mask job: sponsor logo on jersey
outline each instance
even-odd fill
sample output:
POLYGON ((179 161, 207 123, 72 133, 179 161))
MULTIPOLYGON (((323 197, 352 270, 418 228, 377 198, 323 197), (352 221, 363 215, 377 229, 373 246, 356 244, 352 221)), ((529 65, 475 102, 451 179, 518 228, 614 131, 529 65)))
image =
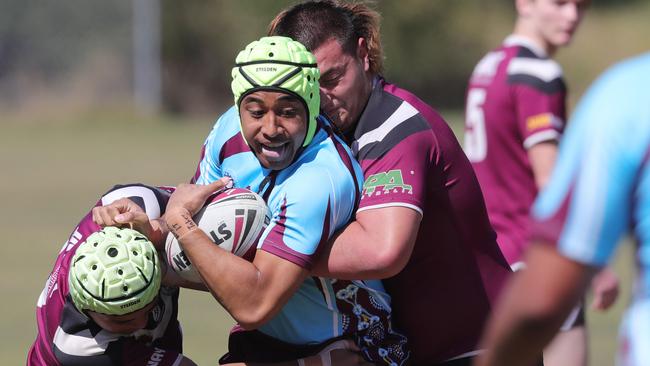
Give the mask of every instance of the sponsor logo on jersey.
POLYGON ((382 172, 369 176, 364 182, 362 190, 364 195, 369 195, 387 194, 392 192, 395 193, 399 192, 398 189, 400 189, 402 193, 412 193, 412 186, 404 183, 403 175, 401 170, 396 169, 386 172, 382 172))

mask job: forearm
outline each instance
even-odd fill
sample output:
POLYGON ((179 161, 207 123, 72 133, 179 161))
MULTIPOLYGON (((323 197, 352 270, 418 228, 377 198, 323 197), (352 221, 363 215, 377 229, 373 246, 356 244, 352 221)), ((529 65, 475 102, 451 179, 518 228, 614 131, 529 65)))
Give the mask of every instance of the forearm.
POLYGON ((486 327, 481 346, 486 351, 477 366, 527 365, 534 361, 558 330, 572 309, 581 299, 595 269, 561 257, 551 245, 534 245, 529 248, 526 260, 527 268, 513 276, 512 280, 504 290, 486 327))
POLYGON ((537 360, 541 354, 541 351, 545 346, 553 337, 562 323, 562 318, 556 321, 546 321, 539 319, 522 316, 511 319, 514 321, 499 321, 489 330, 488 337, 497 341, 488 345, 486 344, 481 347, 487 349, 481 358, 477 361, 476 366, 483 366, 536 365, 537 360))
MULTIPOLYGON (((266 274, 272 272, 236 256, 214 244, 208 236, 194 224, 189 213, 176 210, 168 213, 167 221, 172 231, 178 238, 185 253, 216 300, 245 328, 254 328, 264 323, 277 313, 290 294, 278 293, 277 289, 279 284, 273 282, 273 276, 266 274), (182 229, 183 224, 187 230, 182 229)), ((292 286, 289 290, 292 294, 296 288, 292 286)))
POLYGON ((151 227, 151 232, 147 233, 147 236, 154 245, 158 250, 163 250, 168 233, 169 235, 169 230, 165 221, 163 217, 158 219, 154 219, 150 221, 151 227))
POLYGON ((192 264, 199 273, 204 283, 214 297, 236 320, 244 325, 251 323, 256 323, 267 318, 264 314, 269 313, 269 304, 265 300, 262 275, 254 265, 216 246, 203 231, 198 230, 184 236, 179 240, 185 252, 192 264))

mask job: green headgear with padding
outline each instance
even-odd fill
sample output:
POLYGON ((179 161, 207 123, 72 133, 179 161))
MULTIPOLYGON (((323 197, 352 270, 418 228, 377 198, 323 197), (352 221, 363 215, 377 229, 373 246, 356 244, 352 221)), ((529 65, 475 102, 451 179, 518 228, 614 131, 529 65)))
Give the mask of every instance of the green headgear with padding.
POLYGON ((316 63, 315 56, 305 48, 302 44, 287 37, 275 36, 271 37, 265 37, 251 43, 237 55, 235 66, 232 70, 232 81, 231 85, 237 109, 243 97, 250 93, 260 90, 280 91, 294 95, 304 102, 308 115, 308 126, 306 136, 302 146, 306 146, 311 142, 316 130, 316 119, 319 114, 320 103, 319 86, 318 80, 320 76, 316 63))
POLYGON ((121 315, 133 312, 143 308, 154 300, 158 294, 161 282, 161 270, 158 255, 154 246, 144 235, 132 229, 111 227, 106 227, 101 230, 90 235, 84 243, 80 244, 71 262, 68 280, 70 294, 77 309, 81 311, 87 310, 110 315, 121 315))

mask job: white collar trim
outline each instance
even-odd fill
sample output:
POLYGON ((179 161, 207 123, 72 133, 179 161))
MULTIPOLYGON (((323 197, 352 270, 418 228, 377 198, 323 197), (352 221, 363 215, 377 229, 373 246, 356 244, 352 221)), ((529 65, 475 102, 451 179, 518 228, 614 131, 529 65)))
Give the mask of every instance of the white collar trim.
POLYGON ((544 50, 544 49, 534 42, 531 38, 525 36, 513 34, 506 37, 503 43, 506 46, 523 46, 532 50, 537 56, 542 57, 548 57, 548 54, 544 50))

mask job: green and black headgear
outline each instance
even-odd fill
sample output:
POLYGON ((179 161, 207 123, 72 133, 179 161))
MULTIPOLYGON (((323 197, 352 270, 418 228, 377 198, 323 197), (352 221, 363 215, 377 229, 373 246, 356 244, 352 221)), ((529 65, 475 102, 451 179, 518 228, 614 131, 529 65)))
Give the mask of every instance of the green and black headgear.
POLYGON ((121 315, 133 312, 143 308, 154 300, 158 294, 161 283, 161 270, 157 252, 153 244, 144 236, 137 231, 125 228, 106 227, 101 230, 92 234, 78 247, 70 265, 68 280, 69 284, 69 292, 76 307, 81 311, 88 310, 110 315, 121 315))
POLYGON ((246 95, 259 90, 280 91, 296 96, 299 100, 303 101, 308 113, 308 126, 306 136, 302 147, 306 146, 311 142, 316 130, 316 119, 319 113, 320 104, 319 85, 318 80, 320 76, 314 55, 305 48, 302 44, 287 37, 275 36, 271 37, 265 37, 251 43, 237 55, 235 66, 232 70, 232 82, 231 86, 237 108, 239 107, 241 101, 246 95))

